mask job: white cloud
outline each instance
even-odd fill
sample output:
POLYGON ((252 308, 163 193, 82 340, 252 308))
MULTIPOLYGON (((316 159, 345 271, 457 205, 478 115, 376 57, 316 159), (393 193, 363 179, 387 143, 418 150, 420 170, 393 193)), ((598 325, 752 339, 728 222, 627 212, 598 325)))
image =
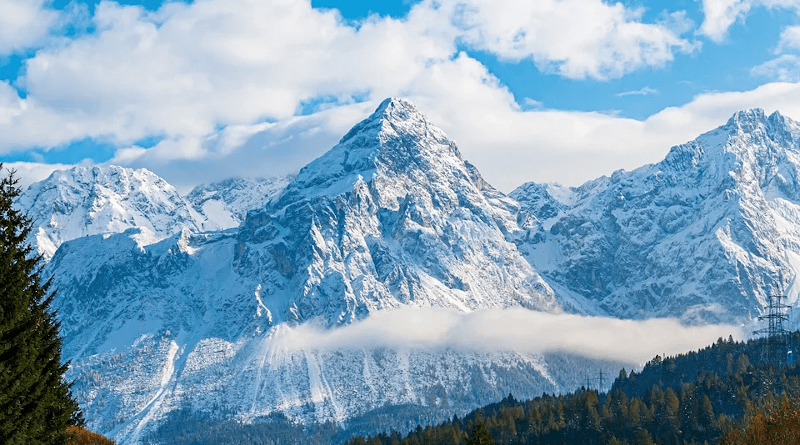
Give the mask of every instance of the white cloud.
POLYGON ((677 30, 664 23, 647 24, 641 21, 643 11, 639 9, 628 9, 621 3, 609 4, 599 0, 574 0, 566 1, 550 0, 506 2, 501 8, 491 0, 463 0, 455 2, 442 2, 456 9, 457 24, 465 30, 464 40, 470 45, 496 54, 502 58, 515 61, 531 58, 540 70, 557 73, 574 79, 591 78, 600 79, 615 78, 644 67, 660 67, 673 60, 673 51, 690 52, 696 47, 678 34, 685 29, 685 16, 672 16, 672 24, 681 29, 677 30))
POLYGON ((796 82, 800 81, 800 57, 793 54, 783 54, 776 58, 768 61, 751 69, 751 75, 766 77, 784 82, 796 82))
POLYGON ((685 50, 691 46, 662 24, 642 24, 639 12, 593 0, 552 1, 533 8, 529 2, 510 3, 508 8, 495 8, 481 0, 435 2, 431 0, 415 5, 403 20, 373 16, 356 27, 343 22, 336 11, 314 10, 307 1, 206 0, 192 3, 167 3, 156 12, 106 1, 99 3, 92 18, 96 32, 63 39, 59 44, 42 48, 27 63, 20 85, 26 90, 27 98, 5 108, 5 114, 13 114, 13 132, 0 139, 0 151, 38 145, 47 147, 85 138, 104 137, 125 146, 144 136, 162 135, 172 139, 194 142, 173 145, 169 158, 205 156, 200 139, 209 136, 222 125, 250 125, 258 121, 287 119, 295 114, 301 102, 321 97, 335 97, 346 104, 355 96, 379 100, 390 95, 415 95, 415 85, 428 79, 441 64, 452 64, 457 57, 456 42, 468 41, 476 47, 493 51, 502 57, 519 58, 532 57, 542 68, 573 77, 615 77, 642 67, 659 66, 672 59, 672 50, 685 50), (481 18, 460 13, 471 8, 481 9, 481 18), (521 13, 512 21, 498 10, 521 13), (509 34, 526 36, 519 41, 509 40, 509 34))
POLYGON ((542 102, 528 97, 524 97, 522 104, 526 109, 532 109, 541 108, 545 105, 542 102))
POLYGON ((638 90, 625 91, 615 94, 615 96, 620 97, 630 96, 634 95, 643 96, 657 94, 660 92, 656 89, 646 86, 638 90))
POLYGON ((787 26, 782 31, 777 45, 774 51, 778 56, 751 69, 751 75, 755 76, 766 77, 772 80, 777 80, 783 82, 795 82, 800 81, 800 57, 792 52, 797 52, 800 48, 800 26, 787 26))
POLYGON ((703 6, 704 20, 700 28, 700 32, 716 42, 721 42, 725 37, 729 28, 738 20, 743 20, 744 16, 748 13, 754 2, 750 0, 703 0, 702 4, 703 6))
POLYGON ((796 0, 702 0, 702 4, 704 16, 704 20, 699 30, 700 33, 705 35, 715 42, 722 42, 725 38, 730 27, 738 21, 744 21, 747 14, 753 9, 757 7, 778 8, 800 10, 800 1, 796 0))
POLYGON ((511 58, 530 58, 565 75, 610 76, 668 62, 673 51, 689 50, 691 45, 676 35, 686 29, 677 13, 670 16, 673 24, 641 24, 641 12, 593 0, 572 0, 514 3, 507 8, 494 8, 482 0, 428 1, 415 5, 403 20, 373 17, 355 27, 342 21, 336 12, 315 10, 305 1, 205 0, 191 3, 168 3, 156 12, 104 1, 97 6, 93 19, 96 33, 76 36, 39 50, 27 63, 26 74, 20 80, 28 92, 23 100, 9 83, 0 83, 0 153, 27 147, 52 147, 89 137, 103 138, 121 146, 112 162, 151 169, 183 189, 201 181, 217 180, 232 175, 263 175, 291 173, 332 146, 353 125, 387 96, 406 96, 459 143, 462 153, 496 186, 505 192, 528 180, 556 181, 572 186, 620 168, 630 169, 662 159, 668 148, 724 123, 735 110, 757 106, 799 116, 800 93, 794 85, 771 84, 750 92, 700 95, 684 107, 669 108, 643 121, 599 113, 549 110, 534 102, 517 103, 511 93, 478 60, 456 50, 459 41, 511 58), (323 98, 332 104, 311 116, 295 116, 303 103, 323 98), (162 141, 150 149, 137 146, 138 139, 156 136, 162 141), (605 17, 615 26, 591 24, 605 17), (533 37, 547 30, 541 41, 533 37))
POLYGON ((503 309, 482 310, 466 314, 450 310, 427 308, 404 308, 376 313, 364 320, 343 327, 327 330, 310 323, 294 327, 280 326, 270 339, 275 350, 341 350, 382 348, 435 350, 446 348, 481 352, 500 351, 513 351, 523 353, 567 352, 586 357, 641 364, 659 354, 674 355, 710 345, 719 338, 733 335, 737 340, 742 337, 741 328, 727 325, 683 326, 675 319, 624 320, 602 317, 588 317, 570 314, 551 314, 521 309, 503 309))
POLYGON ((344 24, 336 12, 313 10, 308 2, 293 0, 277 2, 208 0, 189 4, 168 3, 155 13, 106 1, 97 5, 93 19, 97 31, 42 50, 27 62, 26 73, 20 82, 27 92, 27 99, 5 109, 13 117, 14 132, 0 140, 0 150, 36 145, 51 146, 86 137, 108 137, 124 146, 148 135, 163 135, 174 140, 194 140, 193 144, 176 144, 167 157, 197 157, 205 154, 196 140, 210 135, 222 125, 249 125, 262 119, 278 120, 293 117, 301 102, 321 96, 334 96, 347 103, 354 94, 377 98, 407 90, 410 83, 436 63, 445 62, 455 54, 455 35, 447 35, 448 27, 438 25, 438 11, 415 7, 405 21, 373 17, 356 28, 344 24), (39 130, 44 126, 51 129, 45 135, 39 130), (50 125, 65 121, 68 125, 50 125))
POLYGON ((45 0, 0 0, 0 50, 0 55, 12 53, 36 46, 44 40, 50 29, 58 23, 59 14, 55 11, 46 7, 49 1, 45 0))
POLYGON ((800 50, 800 26, 788 26, 782 30, 776 50, 776 53, 779 54, 794 50, 800 50))

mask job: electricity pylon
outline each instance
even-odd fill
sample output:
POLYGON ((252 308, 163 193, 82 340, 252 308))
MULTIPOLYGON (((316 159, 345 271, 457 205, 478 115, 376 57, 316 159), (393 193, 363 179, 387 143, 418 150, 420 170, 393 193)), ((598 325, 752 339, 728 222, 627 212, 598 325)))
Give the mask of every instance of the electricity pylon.
POLYGON ((759 335, 766 334, 766 342, 764 351, 766 361, 777 363, 783 363, 786 352, 786 336, 788 332, 784 327, 784 322, 788 323, 789 318, 787 312, 792 308, 783 302, 788 298, 784 295, 771 295, 768 300, 767 313, 758 317, 759 321, 767 320, 767 327, 754 331, 754 334, 759 335))

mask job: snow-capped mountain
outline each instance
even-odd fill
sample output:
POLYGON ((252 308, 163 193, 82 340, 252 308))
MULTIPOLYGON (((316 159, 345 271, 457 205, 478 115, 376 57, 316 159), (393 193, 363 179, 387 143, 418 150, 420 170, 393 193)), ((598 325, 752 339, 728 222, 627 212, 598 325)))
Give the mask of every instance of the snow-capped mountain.
POLYGON ((516 241, 532 266, 546 277, 567 306, 627 318, 674 316, 696 321, 746 321, 758 315, 768 295, 787 292, 793 305, 800 291, 796 278, 800 272, 800 193, 798 173, 800 166, 800 125, 776 112, 767 117, 761 109, 738 112, 724 125, 688 143, 674 147, 662 162, 629 172, 619 171, 576 188, 527 183, 510 194, 522 205, 519 220, 526 232, 516 241))
POLYGON ((278 310, 278 319, 304 320, 321 315, 332 324, 357 320, 372 311, 408 305, 458 308, 464 310, 485 307, 505 307, 515 305, 544 310, 558 309, 553 293, 505 237, 516 230, 516 204, 486 184, 474 167, 462 160, 455 145, 407 100, 387 100, 368 118, 354 127, 334 148, 302 169, 281 195, 259 212, 251 212, 238 233, 234 261, 239 274, 263 281, 262 293, 278 310))
POLYGON ((407 307, 429 307, 462 310, 514 307, 635 318, 675 315, 689 321, 746 322, 757 314, 767 294, 786 291, 795 305, 800 289, 794 278, 800 270, 800 125, 776 113, 768 117, 759 109, 735 114, 727 124, 673 149, 664 161, 629 172, 620 171, 575 188, 529 182, 507 197, 487 184, 473 166, 461 158, 457 146, 406 100, 390 99, 350 131, 337 145, 291 178, 251 181, 237 179, 200 187, 184 198, 151 173, 107 167, 62 173, 30 188, 18 205, 32 212, 46 250, 61 244, 46 267, 59 291, 53 304, 62 322, 64 359, 71 359, 70 378, 91 427, 114 437, 122 444, 138 444, 174 411, 213 413, 249 423, 279 413, 301 422, 347 421, 372 410, 414 405, 439 414, 462 412, 513 392, 518 398, 573 388, 582 383, 587 361, 520 353, 351 347, 328 349, 287 347, 284 335, 306 322, 329 333, 383 311, 407 307))
POLYGON ((203 219, 180 195, 177 190, 161 178, 146 169, 135 170, 114 166, 98 166, 94 167, 76 167, 63 171, 56 171, 43 181, 33 184, 21 194, 15 204, 33 219, 32 242, 45 259, 50 260, 62 242, 90 235, 119 233, 131 228, 141 228, 154 241, 179 232, 183 229, 198 231, 202 224, 203 219))
POLYGON ((487 185, 474 167, 461 159, 457 147, 409 102, 395 99, 383 102, 373 115, 354 127, 335 147, 305 168, 259 211, 250 211, 239 228, 199 233, 187 228, 156 243, 137 228, 119 234, 87 236, 63 243, 47 266, 59 291, 53 304, 62 322, 64 358, 71 360, 70 377, 76 379, 74 390, 93 428, 116 437, 122 443, 137 443, 168 413, 181 408, 205 413, 216 406, 246 422, 278 412, 300 421, 342 421, 384 406, 410 404, 457 413, 508 394, 531 396, 580 384, 584 375, 551 374, 543 357, 529 354, 391 350, 293 351, 275 346, 282 330, 308 320, 329 327, 346 325, 378 311, 404 307, 440 307, 464 311, 494 307, 522 307, 548 311, 561 310, 553 292, 506 237, 518 232, 516 203, 487 185))
POLYGON ((216 183, 198 186, 185 197, 181 196, 176 189, 160 177, 145 169, 137 170, 111 165, 88 167, 78 167, 53 172, 47 179, 33 184, 21 194, 15 204, 33 219, 32 242, 46 261, 50 260, 60 245, 66 241, 90 235, 104 235, 123 232, 128 229, 135 228, 145 230, 141 237, 155 243, 184 229, 194 232, 225 229, 238 226, 245 218, 247 211, 261 208, 287 185, 290 177, 248 179, 234 178, 216 183))
POLYGON ((248 211, 263 208, 269 201, 283 190, 293 177, 284 176, 273 178, 233 178, 218 182, 199 186, 193 189, 185 198, 199 212, 207 218, 206 229, 226 229, 239 226, 244 220, 248 211))

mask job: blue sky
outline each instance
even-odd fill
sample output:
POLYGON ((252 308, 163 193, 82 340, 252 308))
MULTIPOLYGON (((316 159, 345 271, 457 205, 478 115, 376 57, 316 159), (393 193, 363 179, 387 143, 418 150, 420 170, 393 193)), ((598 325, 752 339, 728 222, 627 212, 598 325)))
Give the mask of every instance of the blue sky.
POLYGON ((491 2, 487 0, 367 1, 305 0, 92 1, 0 0, 0 115, 0 160, 16 168, 28 183, 57 168, 106 162, 153 170, 182 189, 233 175, 264 176, 291 173, 329 148, 353 125, 387 96, 407 97, 457 141, 463 153, 503 192, 529 180, 576 185, 619 168, 629 169, 662 159, 671 145, 682 143, 721 124, 737 109, 760 107, 800 119, 800 0, 713 0, 649 1, 612 3, 601 0, 552 0, 491 2))

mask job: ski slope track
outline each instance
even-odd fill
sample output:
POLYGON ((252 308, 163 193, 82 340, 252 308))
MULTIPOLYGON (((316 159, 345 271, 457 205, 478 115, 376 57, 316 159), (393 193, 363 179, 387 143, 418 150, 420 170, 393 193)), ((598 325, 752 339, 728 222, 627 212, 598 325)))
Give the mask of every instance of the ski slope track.
MULTIPOLYGON (((673 150, 663 162, 569 188, 548 184, 526 184, 507 196, 487 184, 475 167, 462 158, 456 145, 405 99, 386 99, 373 114, 349 131, 335 147, 291 177, 253 180, 235 179, 198 187, 184 197, 151 172, 107 166, 66 170, 30 187, 16 204, 34 217, 35 240, 58 291, 53 305, 62 324, 63 356, 71 359, 68 377, 91 428, 113 437, 122 445, 143 443, 172 412, 196 412, 246 423, 262 421, 277 413, 306 424, 333 421, 345 426, 354 418, 391 407, 415 406, 443 419, 512 394, 521 398, 574 389, 584 383, 586 367, 616 374, 622 365, 572 356, 451 349, 342 347, 297 349, 285 341, 286 333, 307 322, 329 332, 398 308, 442 308, 465 312, 494 307, 637 318, 673 315, 693 324, 714 321, 744 323, 757 316, 767 294, 786 289, 795 305, 798 292, 796 266, 800 264, 800 201, 798 181, 800 127, 788 118, 755 110, 738 113, 725 125, 673 150)), ((403 428, 420 419, 400 417, 390 427, 403 428)))

